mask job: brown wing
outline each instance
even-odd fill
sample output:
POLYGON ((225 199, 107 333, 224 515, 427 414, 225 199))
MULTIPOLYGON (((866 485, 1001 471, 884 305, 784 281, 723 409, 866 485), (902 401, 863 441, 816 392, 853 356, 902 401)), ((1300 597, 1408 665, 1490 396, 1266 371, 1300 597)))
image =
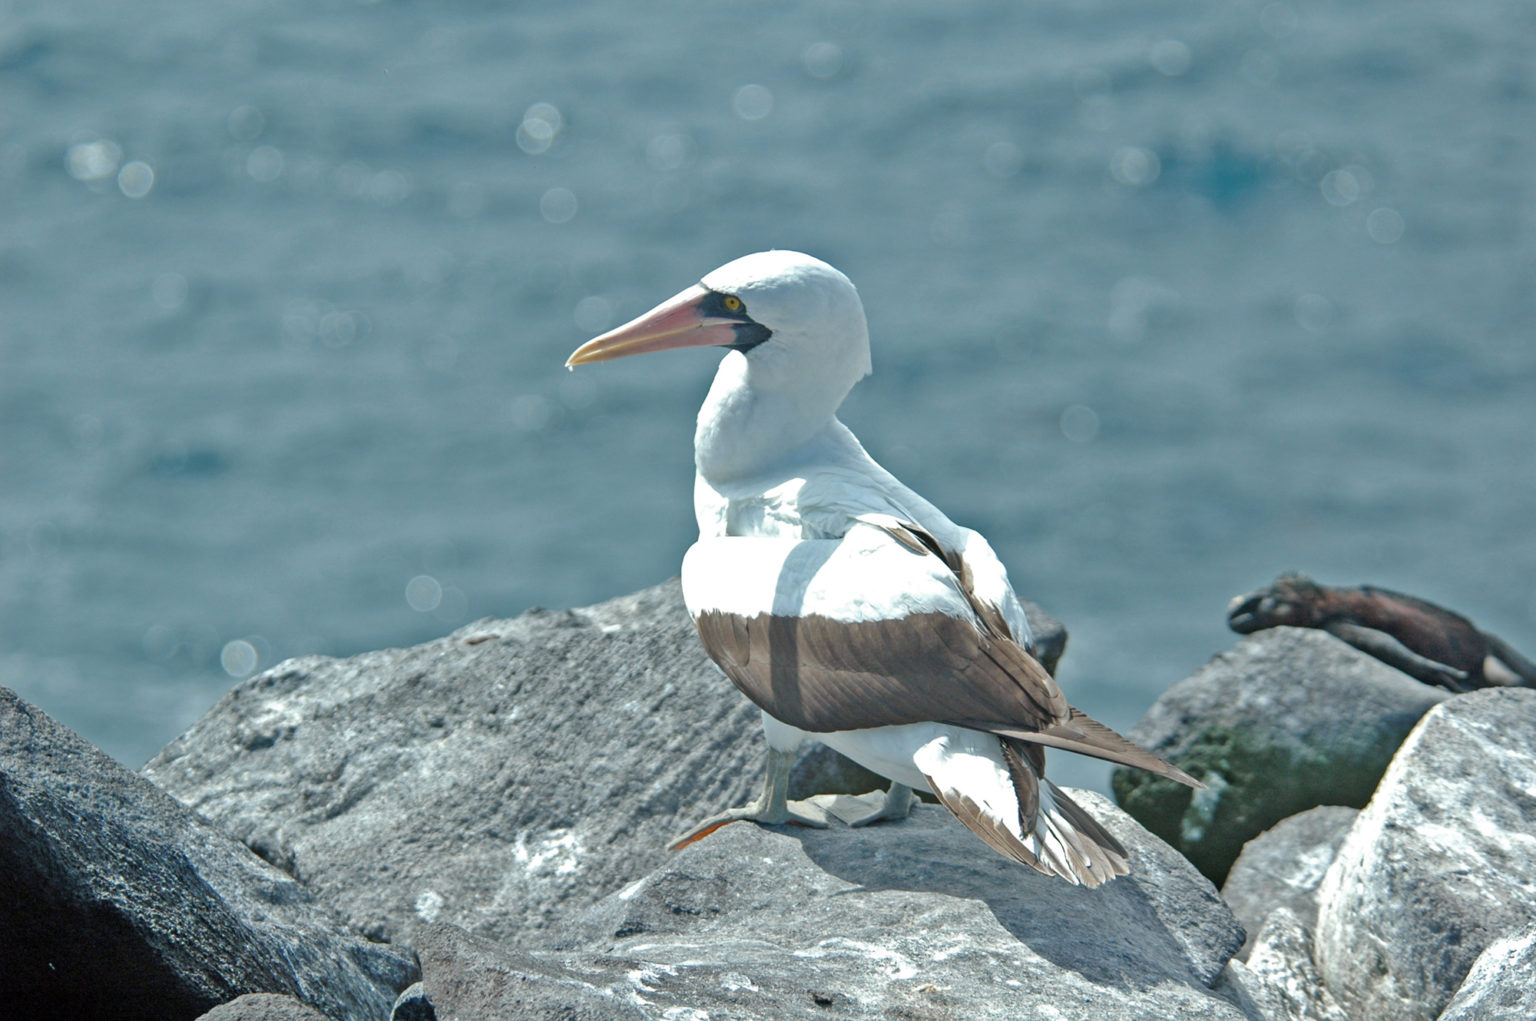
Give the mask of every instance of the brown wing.
POLYGON ((930 722, 952 723, 1036 745, 1051 745, 1146 769, 1197 787, 1198 782, 1068 705, 1054 679, 1034 657, 1015 642, 998 609, 975 596, 963 557, 940 546, 930 534, 905 521, 860 519, 879 528, 914 555, 914 572, 951 578, 957 595, 950 612, 934 611, 870 620, 844 620, 821 614, 747 614, 702 608, 694 619, 707 653, 746 696, 776 719, 813 733, 930 722))
POLYGON ((788 616, 763 613, 753 617, 707 609, 694 618, 704 645, 713 660, 751 700, 775 718, 805 731, 825 732, 925 722, 987 721, 986 730, 993 725, 1033 731, 1049 723, 1068 720, 1068 707, 1059 688, 1037 661, 1012 641, 983 634, 971 620, 936 612, 878 621, 842 621, 819 615, 788 616))

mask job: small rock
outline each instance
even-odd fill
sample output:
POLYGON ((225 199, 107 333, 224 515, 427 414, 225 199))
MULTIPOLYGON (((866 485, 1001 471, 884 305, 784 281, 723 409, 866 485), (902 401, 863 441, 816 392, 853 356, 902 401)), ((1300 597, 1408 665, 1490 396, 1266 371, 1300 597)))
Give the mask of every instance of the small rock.
POLYGON ((1206 875, 1220 885, 1244 844, 1281 820, 1319 805, 1365 806, 1398 746, 1421 716, 1451 693, 1421 684, 1321 631, 1283 627, 1251 635, 1163 694, 1127 736, 1207 783, 1205 791, 1193 791, 1164 778, 1125 768, 1115 770, 1112 781, 1118 803, 1142 824, 1184 853, 1206 875))
POLYGON ((214 1008, 201 1016, 197 1021, 328 1021, 323 1014, 288 996, 259 993, 244 995, 214 1008))
POLYGON ((1479 956, 1454 997, 1437 1021, 1486 1021, 1499 1018, 1522 1019, 1536 1018, 1536 942, 1536 926, 1489 945, 1479 956))
POLYGON ((397 999, 390 1016, 390 1021, 437 1021, 437 1013, 427 993, 424 983, 418 981, 403 991, 397 999))
POLYGON ((1246 961, 1234 960, 1229 967, 1229 973, 1250 1002, 1257 1017, 1290 1021, 1351 1021, 1324 986, 1314 962, 1313 929, 1288 907, 1280 906, 1270 912, 1253 942, 1246 961))
POLYGON ((1359 810, 1338 806, 1320 806, 1283 820, 1247 843, 1227 877, 1221 893, 1250 936, 1238 958, 1247 960, 1248 952, 1271 910, 1283 907, 1293 912, 1309 928, 1315 926, 1317 906, 1315 893, 1359 810))
POLYGON ((1317 960, 1325 983, 1353 1017, 1368 1021, 1430 1021, 1447 1006, 1485 948, 1536 925, 1536 838, 1531 832, 1536 815, 1536 690, 1483 689, 1453 698, 1429 712, 1401 748, 1373 798, 1352 827, 1319 889, 1317 960))
POLYGON ((296 997, 334 1018, 383 1018, 397 990, 416 976, 410 956, 352 935, 305 888, 7 689, 0 688, 0 934, 3 1011, 13 1017, 193 1018, 246 992, 282 992, 296 997))

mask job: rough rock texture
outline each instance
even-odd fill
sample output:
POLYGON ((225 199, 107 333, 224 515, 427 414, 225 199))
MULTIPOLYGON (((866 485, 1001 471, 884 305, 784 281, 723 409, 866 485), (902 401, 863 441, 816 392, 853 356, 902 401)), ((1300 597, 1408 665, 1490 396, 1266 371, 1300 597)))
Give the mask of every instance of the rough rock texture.
MULTIPOLYGON (((338 905, 350 924, 374 938, 403 939, 420 924, 444 920, 491 938, 518 938, 564 911, 581 907, 664 862, 668 840, 707 814, 749 800, 760 789, 764 754, 758 711, 707 661, 674 582, 591 607, 561 612, 533 611, 514 620, 482 621, 427 645, 336 660, 317 657, 291 661, 238 685, 195 726, 144 766, 145 775, 338 905)), ((869 774, 828 751, 804 760, 796 778, 819 787, 791 794, 870 789, 869 774)), ((1039 630, 1053 645, 1065 644, 1060 625, 1038 615, 1039 630)))
POLYGON ((1454 698, 1429 713, 1403 746, 1371 802, 1356 821, 1319 889, 1317 960, 1325 982, 1355 1019, 1433 1019, 1449 1003, 1480 954, 1493 943, 1536 925, 1536 690, 1486 689, 1454 698))
MULTIPOLYGON (((396 1001, 390 1016, 390 1021, 436 1021, 437 1014, 428 998, 425 985, 420 982, 416 982, 402 992, 396 1001)), ((450 927, 455 931, 463 932, 455 927, 450 927)))
POLYGON ((1440 1016, 1438 1021, 1490 1021, 1501 1018, 1518 1019, 1536 1018, 1536 962, 1536 927, 1530 927, 1515 935, 1492 943, 1480 954, 1454 998, 1440 1016))
POLYGON ((1253 1016, 1280 1021, 1350 1021, 1322 982, 1314 961, 1314 942, 1312 927, 1289 908, 1281 906, 1269 913, 1262 928, 1253 941, 1246 961, 1234 959, 1229 965, 1228 977, 1244 996, 1253 1016))
POLYGON ((1041 876, 991 852, 939 807, 918 806, 908 821, 863 829, 771 829, 735 823, 664 861, 663 866, 545 933, 545 947, 494 946, 451 926, 432 926, 417 933, 424 985, 439 1019, 552 1017, 911 1018, 1057 1017, 1130 1018, 1244 1018, 1236 999, 1211 990, 1243 936, 1214 890, 1186 861, 1096 794, 1073 793, 1131 849, 1132 874, 1093 891, 1041 876))
POLYGON ((761 782, 763 748, 757 712, 705 659, 674 583, 580 611, 533 611, 514 620, 478 622, 432 643, 338 660, 315 657, 291 661, 238 685, 197 724, 143 767, 145 775, 320 892, 362 931, 377 937, 404 938, 419 924, 442 920, 499 939, 541 926, 568 900, 585 904, 663 859, 667 840, 693 818, 747 799, 761 782))
POLYGON ((273 994, 247 994, 219 1006, 201 1016, 197 1021, 326 1021, 324 1015, 290 997, 273 994))
POLYGON ((335 1018, 384 1018, 398 989, 413 979, 415 962, 396 951, 347 934, 335 916, 317 906, 304 888, 12 692, 0 687, 0 982, 6 1016, 190 1019, 243 993, 268 991, 292 994, 335 1018))
POLYGON ((1270 911, 1283 907, 1291 911, 1311 929, 1317 917, 1316 891, 1359 810, 1340 806, 1320 806, 1281 821, 1246 844, 1222 886, 1222 896, 1248 932, 1248 942, 1238 956, 1245 960, 1270 911))
POLYGON ((1199 792, 1137 770, 1116 769, 1112 780, 1117 802, 1143 825, 1185 853, 1209 878, 1220 885, 1245 843, 1284 818, 1323 804, 1363 807, 1402 740, 1426 711, 1450 693, 1424 685, 1322 631, 1282 627, 1249 636, 1162 695, 1128 736, 1203 780, 1209 789, 1199 792))

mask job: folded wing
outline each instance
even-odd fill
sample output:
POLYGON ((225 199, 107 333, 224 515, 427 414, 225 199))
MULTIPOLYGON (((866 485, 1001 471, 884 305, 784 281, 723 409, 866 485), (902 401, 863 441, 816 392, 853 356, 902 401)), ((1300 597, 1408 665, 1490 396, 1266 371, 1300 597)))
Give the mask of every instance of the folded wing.
POLYGON ((751 700, 775 718, 808 732, 828 732, 927 722, 950 723, 1034 744, 1059 747, 1141 768, 1196 786, 1198 782, 1072 707, 1045 669, 1009 636, 998 612, 970 590, 965 562, 917 526, 881 515, 868 515, 839 540, 797 540, 733 536, 700 541, 688 552, 683 569, 684 594, 708 654, 751 700))

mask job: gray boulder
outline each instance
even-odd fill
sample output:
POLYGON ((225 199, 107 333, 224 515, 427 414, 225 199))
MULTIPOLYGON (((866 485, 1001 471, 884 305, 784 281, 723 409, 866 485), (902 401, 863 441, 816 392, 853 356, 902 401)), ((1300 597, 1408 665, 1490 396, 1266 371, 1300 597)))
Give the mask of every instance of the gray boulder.
POLYGON ((1517 934, 1491 943, 1479 956, 1451 1002, 1440 1016, 1438 1021, 1492 1021, 1504 1018, 1536 1019, 1536 927, 1529 927, 1517 934))
POLYGON ((583 905, 655 866, 667 855, 666 842, 690 820, 747 799, 761 782, 763 748, 757 710, 707 661, 673 583, 583 610, 530 612, 514 620, 482 621, 427 644, 338 660, 318 657, 290 661, 234 687, 206 716, 144 766, 145 775, 320 893, 360 930, 378 938, 405 939, 421 924, 443 921, 502 940, 542 927, 563 908, 583 905))
POLYGON ((0 687, 0 935, 0 973, 6 1016, 191 1019, 243 993, 270 992, 294 996, 334 1018, 384 1018, 398 989, 412 980, 416 966, 409 956, 348 934, 335 916, 313 903, 310 892, 12 692, 0 687))
POLYGON ((772 829, 736 823, 664 860, 661 866, 544 934, 543 946, 499 947, 450 926, 431 926, 416 934, 425 988, 439 1018, 656 1017, 825 1018, 956 1017, 1243 1018, 1236 996, 1214 990, 1243 932, 1212 887, 1181 857, 1095 793, 1072 793, 1131 850, 1132 873, 1093 891, 1041 876, 992 853, 941 808, 922 805, 904 822, 861 829, 772 829))
POLYGON ((1317 913, 1316 891, 1359 810, 1340 806, 1320 806, 1281 821, 1246 844, 1222 886, 1222 896, 1248 932, 1248 942, 1238 956, 1244 960, 1270 913, 1281 907, 1294 913, 1310 930, 1315 924, 1317 913))
POLYGON ((1451 693, 1420 683, 1322 631, 1283 627, 1252 634, 1162 695, 1128 736, 1206 782, 1208 788, 1198 792, 1138 770, 1116 769, 1111 780, 1118 803, 1147 828, 1183 852, 1206 875, 1219 885, 1246 843, 1283 819, 1319 805, 1365 806, 1398 746, 1421 716, 1451 693))
POLYGON ((1487 689, 1455 697, 1428 714, 1402 747, 1373 798, 1349 832, 1319 890, 1317 960, 1324 981, 1353 1017, 1368 1020, 1434 1019, 1451 1000, 1481 954, 1494 943, 1536 926, 1536 842, 1531 823, 1536 817, 1536 690, 1487 689))
MULTIPOLYGON (((326 897, 357 930, 376 938, 401 939, 426 922, 449 922, 488 938, 519 939, 663 864, 669 839, 708 814, 748 800, 760 789, 764 755, 758 711, 706 660, 675 581, 591 607, 561 612, 533 611, 513 620, 482 621, 421 647, 370 653, 344 660, 314 657, 288 662, 239 684, 197 724, 143 767, 145 775, 326 897)), ((826 749, 810 748, 797 766, 791 795, 863 791, 884 782, 826 749)), ((1060 625, 1029 607, 1043 644, 1059 653, 1066 636, 1060 625)))

